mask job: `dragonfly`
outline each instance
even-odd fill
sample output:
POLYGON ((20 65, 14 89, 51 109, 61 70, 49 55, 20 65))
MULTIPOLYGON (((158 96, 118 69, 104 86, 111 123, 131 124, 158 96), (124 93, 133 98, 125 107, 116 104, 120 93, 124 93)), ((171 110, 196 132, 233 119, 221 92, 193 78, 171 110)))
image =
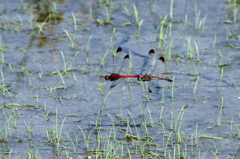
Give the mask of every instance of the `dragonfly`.
MULTIPOLYGON (((171 82, 172 82, 172 80, 168 78, 155 76, 151 75, 154 74, 160 73, 158 71, 162 69, 164 67, 164 63, 165 61, 164 57, 159 57, 159 59, 156 59, 155 56, 155 51, 152 49, 151 49, 148 54, 148 63, 146 74, 142 76, 140 75, 126 75, 118 74, 124 71, 126 72, 128 70, 129 60, 129 55, 126 55, 123 60, 120 68, 118 72, 119 73, 114 73, 105 76, 105 80, 107 80, 114 81, 110 87, 111 88, 115 87, 118 84, 125 78, 137 78, 139 82, 140 81, 149 81, 148 91, 151 93, 152 91, 150 87, 151 87, 151 85, 150 81, 153 80, 157 79, 160 80, 165 80, 171 82)), ((123 50, 119 47, 116 52, 117 53, 123 52, 121 51, 123 50)))
POLYGON ((173 80, 168 78, 156 76, 152 76, 155 74, 158 75, 160 72, 160 70, 163 70, 165 66, 164 67, 165 63, 165 58, 162 56, 161 55, 158 59, 155 57, 155 53, 154 49, 151 49, 148 54, 148 63, 147 67, 146 74, 143 75, 138 77, 138 81, 149 81, 148 86, 148 90, 151 94, 152 92, 152 90, 151 85, 152 85, 150 81, 157 79, 158 80, 164 80, 169 82, 173 82, 173 80))
MULTIPOLYGON (((124 57, 119 70, 115 74, 114 72, 109 75, 107 75, 105 76, 105 80, 107 80, 114 81, 110 87, 111 88, 115 87, 118 84, 123 81, 124 78, 138 78, 141 76, 139 75, 123 75, 119 73, 126 73, 128 72, 129 60, 130 59, 129 55, 127 55, 124 57)), ((120 47, 118 47, 117 51, 116 49, 116 54, 118 54, 122 52, 122 48, 120 47)))

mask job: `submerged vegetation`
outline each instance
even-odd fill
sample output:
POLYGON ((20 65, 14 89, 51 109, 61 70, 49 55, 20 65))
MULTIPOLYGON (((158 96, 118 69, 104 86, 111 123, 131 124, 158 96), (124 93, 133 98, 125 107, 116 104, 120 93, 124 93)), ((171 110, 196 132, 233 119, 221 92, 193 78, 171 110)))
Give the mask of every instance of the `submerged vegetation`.
POLYGON ((121 1, 115 0, 70 1, 21 1, 17 2, 6 1, 1 4, 0 15, 0 37, 1 83, 0 88, 1 96, 0 153, 0 158, 134 158, 162 158, 166 159, 215 158, 239 158, 239 152, 239 98, 239 38, 238 27, 240 2, 236 0, 221 1, 217 0, 200 2, 196 0, 191 1, 185 0, 150 0, 146 1, 128 0, 121 1), (161 81, 154 82, 154 89, 152 93, 148 93, 147 82, 142 82, 135 79, 128 79, 113 89, 109 89, 110 82, 104 80, 105 75, 119 67, 119 60, 115 60, 115 51, 120 45, 123 49, 123 56, 128 54, 130 58, 128 74, 144 74, 146 63, 146 57, 148 50, 154 48, 159 56, 164 56, 166 60, 166 69, 163 74, 174 79, 172 83, 161 81))

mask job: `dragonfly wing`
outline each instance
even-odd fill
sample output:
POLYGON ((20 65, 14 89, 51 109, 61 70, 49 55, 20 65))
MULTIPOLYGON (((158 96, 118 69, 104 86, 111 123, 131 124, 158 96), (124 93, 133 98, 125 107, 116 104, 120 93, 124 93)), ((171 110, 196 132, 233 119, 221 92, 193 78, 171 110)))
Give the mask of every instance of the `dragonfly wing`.
POLYGON ((118 72, 118 74, 120 74, 127 75, 129 70, 129 55, 126 55, 123 60, 118 72))
MULTIPOLYGON (((119 74, 127 75, 128 74, 129 64, 129 55, 126 55, 123 59, 119 69, 117 72, 119 74)), ((117 84, 121 83, 124 79, 125 78, 120 78, 118 79, 112 83, 113 84, 109 87, 111 88, 115 87, 117 84)), ((116 55, 117 59, 119 59, 118 57, 122 56, 120 54, 121 51, 122 53, 122 49, 120 48, 118 48, 116 52, 116 55)))
POLYGON ((150 73, 152 75, 158 75, 165 70, 165 62, 164 64, 165 60, 164 57, 160 57, 160 58, 156 60, 156 63, 154 67, 156 67, 152 69, 150 73))
MULTIPOLYGON (((128 74, 129 64, 129 55, 126 55, 123 60, 118 72, 118 73, 126 75, 128 74)), ((114 81, 110 87, 111 88, 115 87, 115 86, 120 83, 125 79, 123 78, 119 78, 118 80, 114 81)))
POLYGON ((147 83, 148 87, 148 92, 151 93, 152 93, 153 89, 153 83, 151 79, 150 81, 146 81, 149 83, 147 83))
POLYGON ((113 82, 111 86, 110 85, 110 89, 114 87, 120 83, 125 79, 123 78, 121 78, 113 82))
POLYGON ((112 66, 113 70, 111 71, 116 73, 117 71, 118 66, 119 68, 120 62, 121 61, 123 57, 122 48, 120 47, 118 47, 116 51, 112 53, 113 64, 113 68, 112 66))
POLYGON ((155 51, 152 49, 151 49, 148 54, 147 71, 146 69, 146 73, 149 74, 150 74, 155 67, 157 60, 155 57, 155 51))

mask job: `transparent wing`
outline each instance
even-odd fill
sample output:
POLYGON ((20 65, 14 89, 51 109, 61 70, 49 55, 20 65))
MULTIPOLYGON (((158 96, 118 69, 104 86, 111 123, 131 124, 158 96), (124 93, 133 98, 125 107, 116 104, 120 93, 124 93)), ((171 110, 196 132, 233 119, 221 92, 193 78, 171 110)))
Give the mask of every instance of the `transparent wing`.
MULTIPOLYGON (((128 74, 129 64, 129 55, 126 55, 123 60, 118 72, 116 73, 127 75, 128 74)), ((121 83, 124 79, 125 78, 121 78, 113 82, 111 86, 109 87, 111 88, 115 87, 117 84, 121 83)))
POLYGON ((148 88, 148 92, 151 93, 152 93, 153 87, 153 81, 151 80, 146 82, 149 82, 147 84, 148 88))
POLYGON ((121 78, 115 81, 111 84, 110 89, 114 87, 120 83, 125 79, 123 78, 121 78))
POLYGON ((164 57, 160 57, 160 58, 156 60, 156 63, 153 69, 150 71, 153 71, 149 73, 152 75, 158 75, 164 71, 165 71, 165 62, 164 64, 165 60, 164 57))
MULTIPOLYGON (((165 61, 164 57, 159 57, 155 65, 155 68, 153 68, 151 73, 150 74, 154 76, 154 75, 158 75, 157 76, 164 71, 165 71, 165 61)), ((153 87, 153 81, 151 81, 153 80, 149 81, 148 86, 148 90, 151 94, 152 93, 153 87)))
POLYGON ((151 49, 148 54, 147 71, 146 69, 146 73, 149 74, 150 74, 155 67, 157 61, 155 57, 155 51, 152 49, 151 49))
POLYGON ((113 52, 112 56, 113 60, 113 65, 112 70, 113 68, 112 72, 116 73, 117 72, 117 68, 121 67, 118 65, 122 64, 120 63, 121 59, 122 61, 123 55, 121 47, 117 47, 119 48, 114 52, 113 52))
POLYGON ((123 60, 118 72, 120 74, 127 75, 128 74, 129 66, 129 55, 126 55, 123 60))

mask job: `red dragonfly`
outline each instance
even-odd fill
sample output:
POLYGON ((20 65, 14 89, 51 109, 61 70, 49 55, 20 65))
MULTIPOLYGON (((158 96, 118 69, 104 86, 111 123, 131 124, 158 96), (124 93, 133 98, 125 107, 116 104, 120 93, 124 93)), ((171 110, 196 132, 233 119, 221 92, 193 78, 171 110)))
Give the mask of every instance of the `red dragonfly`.
MULTIPOLYGON (((118 74, 123 72, 127 73, 128 72, 129 60, 129 55, 126 55, 123 60, 121 65, 120 68, 117 73, 113 73, 109 75, 107 75, 105 76, 105 80, 107 80, 114 81, 110 87, 111 88, 115 87, 118 84, 123 81, 124 78, 138 78, 141 76, 139 75, 124 75, 118 74)), ((116 52, 116 54, 119 54, 121 51, 122 53, 122 51, 121 47, 119 47, 116 52)))
MULTIPOLYGON (((105 80, 107 80, 114 81, 110 88, 113 88, 125 78, 136 78, 140 81, 150 81, 155 79, 164 80, 171 82, 172 82, 172 80, 167 78, 162 77, 154 76, 151 74, 156 74, 160 72, 158 71, 164 68, 164 57, 161 57, 158 59, 155 58, 155 52, 152 48, 149 52, 148 57, 149 63, 148 61, 147 72, 144 76, 138 75, 123 75, 119 74, 119 72, 120 72, 125 69, 125 73, 128 68, 129 60, 129 55, 126 55, 123 60, 120 68, 118 72, 118 73, 114 73, 105 76, 105 80)), ((118 53, 122 51, 122 50, 119 46, 116 53, 118 53)), ((148 88, 148 89, 150 93, 152 92, 150 86, 151 88, 150 82, 148 88)))

